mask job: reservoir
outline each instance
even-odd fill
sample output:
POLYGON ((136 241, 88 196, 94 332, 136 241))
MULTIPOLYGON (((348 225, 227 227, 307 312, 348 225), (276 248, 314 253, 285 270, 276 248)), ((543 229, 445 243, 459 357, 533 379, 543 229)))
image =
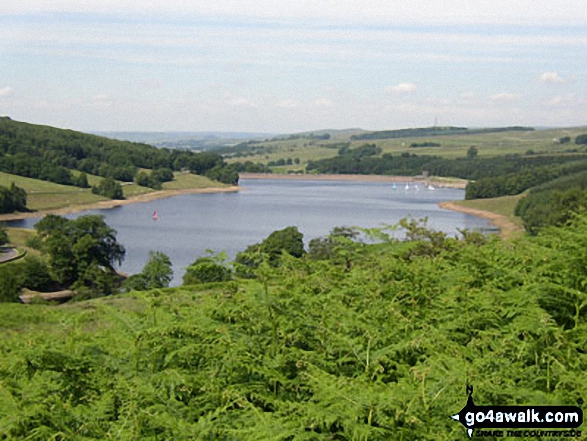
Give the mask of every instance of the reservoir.
MULTIPOLYGON (((66 216, 72 218, 85 214, 99 214, 104 216, 106 223, 118 232, 117 239, 126 249, 126 257, 119 270, 131 274, 140 272, 147 259, 150 250, 163 252, 169 256, 173 264, 174 278, 172 285, 180 285, 186 267, 199 257, 206 256, 206 249, 215 252, 226 251, 230 259, 249 245, 260 242, 272 232, 290 226, 296 226, 303 233, 306 246, 311 239, 327 235, 335 226, 355 226, 371 228, 397 224, 404 217, 421 218, 428 217, 428 227, 456 235, 457 229, 492 230, 487 220, 457 212, 440 209, 437 204, 443 201, 464 199, 464 189, 438 188, 434 191, 428 191, 421 185, 417 191, 411 183, 409 191, 404 188, 405 184, 398 184, 396 190, 388 182, 314 181, 266 179, 260 180, 242 179, 240 192, 183 195, 144 203, 131 204, 105 210, 91 210, 66 216), (156 210, 157 220, 152 218, 156 210)), ((9 226, 32 228, 38 218, 9 222, 9 226)))

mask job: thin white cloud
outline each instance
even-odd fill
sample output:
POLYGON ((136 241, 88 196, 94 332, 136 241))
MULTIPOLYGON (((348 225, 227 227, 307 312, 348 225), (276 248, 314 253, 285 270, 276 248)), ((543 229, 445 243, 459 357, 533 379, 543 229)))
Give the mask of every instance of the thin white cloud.
POLYGON ((495 94, 491 96, 491 100, 495 102, 511 102, 519 100, 521 96, 519 94, 511 93, 498 93, 500 94, 495 94))
POLYGON ((0 97, 7 97, 12 95, 13 94, 13 90, 11 87, 7 86, 0 88, 0 97))
POLYGON ((578 97, 574 94, 566 94, 568 95, 557 96, 551 99, 544 102, 545 105, 555 107, 570 107, 583 106, 586 104, 587 100, 583 98, 578 97))
POLYGON ((575 81, 576 77, 572 76, 565 78, 561 77, 557 72, 546 72, 542 74, 541 74, 538 79, 540 82, 547 83, 570 83, 575 81))
POLYGON ((283 100, 278 103, 277 104, 278 107, 287 108, 294 108, 298 106, 298 104, 296 101, 292 100, 283 100))
POLYGON ((403 94, 410 94, 416 92, 417 88, 416 84, 405 82, 401 83, 398 83, 400 84, 394 86, 390 86, 386 88, 386 91, 390 93, 403 94))
POLYGON ((328 108, 333 107, 335 103, 331 99, 325 98, 319 98, 321 99, 316 99, 313 103, 314 107, 324 108, 328 108))

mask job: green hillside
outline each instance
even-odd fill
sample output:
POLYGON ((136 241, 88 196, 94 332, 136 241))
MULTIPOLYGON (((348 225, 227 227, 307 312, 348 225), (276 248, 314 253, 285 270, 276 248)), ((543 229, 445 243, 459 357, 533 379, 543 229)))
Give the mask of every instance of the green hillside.
MULTIPOLYGON (((398 154, 405 153, 424 155, 435 155, 445 158, 465 157, 470 146, 477 146, 480 157, 510 154, 524 154, 529 150, 539 153, 557 153, 579 147, 572 143, 561 144, 559 140, 567 136, 572 139, 581 134, 587 133, 587 127, 576 127, 544 130, 507 130, 503 128, 472 130, 462 130, 455 134, 448 132, 438 135, 424 134, 419 137, 416 133, 425 129, 405 129, 410 131, 409 136, 385 139, 356 139, 369 132, 336 132, 327 140, 318 140, 307 137, 269 141, 257 141, 239 144, 235 147, 217 150, 225 155, 228 162, 249 162, 266 164, 283 160, 299 158, 302 166, 283 167, 284 170, 303 170, 308 161, 314 161, 336 156, 338 149, 346 145, 352 148, 368 143, 375 144, 384 153, 398 154), (440 147, 430 147, 410 148, 411 144, 431 143, 440 144, 440 147)), ((393 131, 400 136, 402 131, 393 131)))
POLYGON ((83 439, 266 440, 431 440, 466 439, 465 429, 449 417, 465 406, 467 385, 473 385, 476 405, 574 405, 587 394, 585 344, 587 337, 587 316, 584 263, 587 258, 587 218, 581 216, 572 227, 551 230, 539 237, 523 237, 512 243, 470 235, 458 242, 414 227, 410 233, 416 242, 367 245, 337 242, 329 259, 283 257, 278 264, 260 266, 253 279, 127 294, 61 306, 4 304, 0 311, 0 432, 5 440, 83 439))
POLYGON ((189 171, 196 174, 203 175, 222 182, 234 184, 238 181, 238 174, 225 164, 219 155, 212 153, 197 153, 186 150, 174 150, 159 148, 144 144, 120 141, 73 131, 15 121, 7 117, 0 117, 0 171, 17 175, 70 186, 87 187, 85 180, 80 180, 80 172, 124 182, 135 182, 139 185, 159 189, 162 183, 173 179, 173 171, 189 171))

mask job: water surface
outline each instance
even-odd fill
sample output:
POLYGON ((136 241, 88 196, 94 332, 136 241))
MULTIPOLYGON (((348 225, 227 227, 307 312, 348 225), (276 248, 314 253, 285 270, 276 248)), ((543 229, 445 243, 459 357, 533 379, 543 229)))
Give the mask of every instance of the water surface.
MULTIPOLYGON (((209 249, 217 252, 226 251, 231 258, 251 244, 258 243, 274 231, 296 225, 302 233, 306 244, 313 238, 326 235, 336 226, 380 227, 385 224, 397 224, 401 218, 411 216, 415 218, 429 217, 429 227, 453 234, 457 234, 457 229, 486 230, 491 228, 487 220, 457 212, 440 209, 437 204, 442 201, 463 199, 465 190, 438 188, 434 191, 405 189, 403 184, 394 190, 390 183, 376 182, 266 180, 241 180, 242 191, 234 193, 220 193, 185 195, 143 203, 131 204, 105 210, 91 210, 66 216, 72 218, 88 213, 104 215, 106 223, 118 231, 118 241, 124 245, 127 251, 121 270, 131 274, 140 272, 151 250, 161 251, 169 256, 173 263, 175 275, 173 285, 180 284, 185 268, 209 249), (153 211, 158 212, 158 220, 153 220, 153 211)), ((9 222, 11 226, 32 228, 38 219, 26 219, 21 221, 9 222)))

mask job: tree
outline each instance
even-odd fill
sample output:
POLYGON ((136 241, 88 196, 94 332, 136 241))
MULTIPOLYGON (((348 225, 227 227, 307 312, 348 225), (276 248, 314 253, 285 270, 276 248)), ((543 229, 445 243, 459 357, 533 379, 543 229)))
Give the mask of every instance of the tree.
POLYGON ((575 144, 579 145, 580 144, 587 144, 587 134, 581 134, 583 135, 578 135, 575 139, 575 144))
POLYGON ((0 246, 2 246, 8 243, 9 241, 9 237, 6 231, 4 224, 0 224, 0 246))
POLYGON ((231 273, 229 268, 209 257, 204 257, 196 260, 193 264, 188 267, 183 279, 184 286, 185 285, 200 283, 219 282, 226 281, 231 279, 231 273))
POLYGON ((142 274, 146 282, 147 289, 168 287, 172 279, 173 275, 172 264, 168 256, 161 252, 157 251, 156 252, 150 251, 149 254, 149 259, 142 270, 142 274))
POLYGON ((235 262, 241 266, 239 274, 246 276, 251 276, 250 270, 258 267, 265 258, 273 265, 277 265, 281 256, 285 252, 296 258, 300 258, 306 253, 304 249, 303 236, 296 227, 291 226, 281 230, 275 231, 268 236, 263 242, 249 246, 244 252, 238 253, 235 262))
POLYGON ((116 231, 105 223, 102 216, 96 215, 86 215, 74 220, 70 220, 56 215, 48 215, 35 225, 41 244, 41 251, 48 256, 50 268, 58 282, 64 285, 69 286, 80 280, 87 286, 94 286, 94 276, 98 270, 112 275, 115 263, 120 264, 125 256, 125 248, 116 241, 116 231))
POLYGON ((474 146, 469 147, 469 148, 467 152, 467 157, 469 158, 473 158, 477 157, 478 153, 478 149, 474 146))
POLYGON ((101 181, 99 185, 92 188, 92 192, 112 199, 124 199, 123 191, 121 186, 114 178, 108 177, 101 181))
POLYGON ((16 211, 27 211, 26 203, 27 199, 26 191, 23 189, 17 186, 13 182, 9 188, 4 187, 0 185, 0 213, 10 213, 16 211))
POLYGON ((150 251, 148 260, 140 273, 130 276, 124 283, 124 289, 127 291, 142 291, 152 289, 168 287, 172 279, 173 275, 172 264, 168 256, 161 252, 157 251, 156 252, 150 251))
POLYGON ((89 184, 88 182, 86 173, 82 172, 74 179, 74 182, 75 186, 82 188, 89 188, 89 184))

